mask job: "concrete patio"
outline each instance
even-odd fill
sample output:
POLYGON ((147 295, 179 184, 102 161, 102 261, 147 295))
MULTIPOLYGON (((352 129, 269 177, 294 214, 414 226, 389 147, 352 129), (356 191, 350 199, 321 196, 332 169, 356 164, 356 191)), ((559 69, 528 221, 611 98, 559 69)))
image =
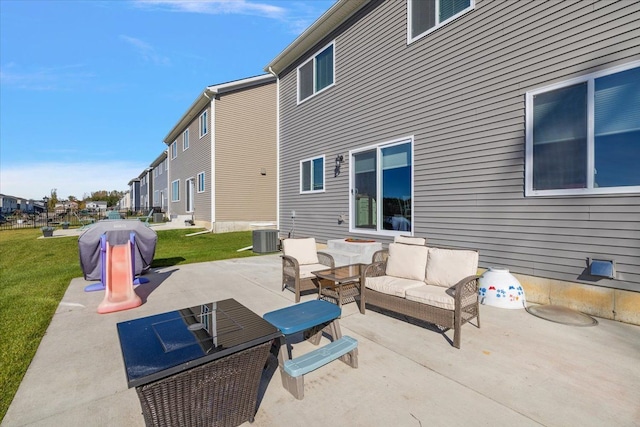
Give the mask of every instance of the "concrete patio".
MULTIPOLYGON (((461 350, 455 349, 439 332, 369 310, 362 316, 355 303, 343 307, 342 332, 359 340, 359 369, 352 369, 338 360, 305 376, 305 397, 300 402, 284 390, 273 360, 265 375, 254 426, 362 426, 490 425, 495 426, 640 426, 640 327, 602 319, 593 327, 566 326, 532 316, 524 310, 507 310, 481 305, 481 329, 468 324, 463 327, 461 350)), ((104 315, 95 313, 103 292, 84 293, 87 282, 81 278, 73 279, 59 306, 1 426, 144 426, 140 404, 134 389, 128 389, 115 326, 117 322, 232 297, 259 314, 293 304, 293 294, 280 288, 280 258, 274 255, 162 268, 148 273, 149 282, 136 288, 145 303, 136 309, 104 315)), ((303 352, 310 344, 302 341, 293 350, 303 352)), ((316 298, 310 294, 302 300, 316 298)))

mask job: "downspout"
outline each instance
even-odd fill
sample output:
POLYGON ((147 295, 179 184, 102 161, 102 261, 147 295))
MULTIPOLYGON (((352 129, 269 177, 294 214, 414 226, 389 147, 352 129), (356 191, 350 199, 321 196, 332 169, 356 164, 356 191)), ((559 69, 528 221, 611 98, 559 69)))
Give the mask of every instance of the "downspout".
POLYGON ((210 102, 210 113, 209 122, 211 144, 210 179, 211 184, 210 195, 210 201, 211 199, 210 208, 211 208, 210 215, 211 218, 210 225, 208 232, 212 233, 214 229, 214 225, 216 220, 215 213, 215 195, 216 191, 215 184, 215 102, 215 93, 213 98, 208 95, 206 88, 203 94, 210 102))
POLYGON ((267 71, 276 77, 276 117, 277 115, 276 124, 276 229, 280 230, 280 80, 278 75, 273 70, 271 66, 269 66, 267 71))

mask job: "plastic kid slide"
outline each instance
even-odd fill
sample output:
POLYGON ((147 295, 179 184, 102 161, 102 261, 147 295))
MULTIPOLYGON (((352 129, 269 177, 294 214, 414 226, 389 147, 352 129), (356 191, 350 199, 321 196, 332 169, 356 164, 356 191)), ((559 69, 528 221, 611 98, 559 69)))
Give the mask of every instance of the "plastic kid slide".
POLYGON ((110 246, 105 237, 104 251, 105 297, 98 307, 98 313, 102 314, 134 308, 140 306, 142 302, 139 296, 135 293, 133 285, 134 281, 132 263, 132 251, 133 241, 126 244, 110 246))

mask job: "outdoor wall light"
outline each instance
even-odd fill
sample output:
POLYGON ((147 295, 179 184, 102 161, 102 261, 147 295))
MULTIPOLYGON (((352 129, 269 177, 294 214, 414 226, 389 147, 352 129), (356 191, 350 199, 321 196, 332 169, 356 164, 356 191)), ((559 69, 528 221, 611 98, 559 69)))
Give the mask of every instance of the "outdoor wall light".
POLYGON ((338 154, 335 160, 335 164, 334 177, 337 177, 340 173, 340 169, 341 165, 344 160, 343 155, 339 154, 338 154))
POLYGON ((589 264, 590 272, 589 270, 590 275, 595 276, 604 277, 614 279, 616 274, 615 264, 615 260, 603 260, 593 259, 589 258, 589 264))

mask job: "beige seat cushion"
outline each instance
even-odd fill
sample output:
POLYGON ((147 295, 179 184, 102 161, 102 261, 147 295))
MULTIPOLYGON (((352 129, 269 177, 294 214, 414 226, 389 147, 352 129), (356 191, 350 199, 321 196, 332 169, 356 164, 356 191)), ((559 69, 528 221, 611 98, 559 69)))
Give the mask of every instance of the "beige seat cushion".
POLYGON ((326 270, 330 268, 330 266, 325 265, 317 263, 319 264, 308 264, 300 265, 299 268, 300 278, 304 279, 307 278, 312 278, 317 277, 311 272, 315 271, 326 270))
POLYGON ((380 276, 378 277, 367 277, 365 283, 365 287, 382 293, 396 296, 404 298, 406 290, 413 288, 425 286, 423 281, 407 279, 390 276, 380 276))
POLYGON ((403 244, 414 245, 425 246, 426 244, 426 238, 419 237, 405 236, 395 236, 394 239, 394 243, 399 243, 403 244))
POLYGON ((401 278, 424 281, 425 277, 425 268, 427 264, 428 250, 427 246, 421 246, 392 243, 389 246, 389 257, 387 261, 385 273, 387 275, 401 278))
POLYGON ((292 238, 283 240, 283 251, 284 255, 290 256, 296 259, 300 265, 309 264, 317 264, 319 263, 315 238, 305 238, 293 239, 292 238))
POLYGON ((405 299, 449 310, 454 310, 455 306, 454 293, 452 289, 439 286, 427 285, 421 285, 423 286, 407 289, 405 299))
POLYGON ((429 248, 428 263, 427 261, 425 283, 428 285, 433 285, 447 288, 453 286, 466 277, 477 274, 478 262, 478 252, 470 250, 464 250, 433 248, 429 248))

